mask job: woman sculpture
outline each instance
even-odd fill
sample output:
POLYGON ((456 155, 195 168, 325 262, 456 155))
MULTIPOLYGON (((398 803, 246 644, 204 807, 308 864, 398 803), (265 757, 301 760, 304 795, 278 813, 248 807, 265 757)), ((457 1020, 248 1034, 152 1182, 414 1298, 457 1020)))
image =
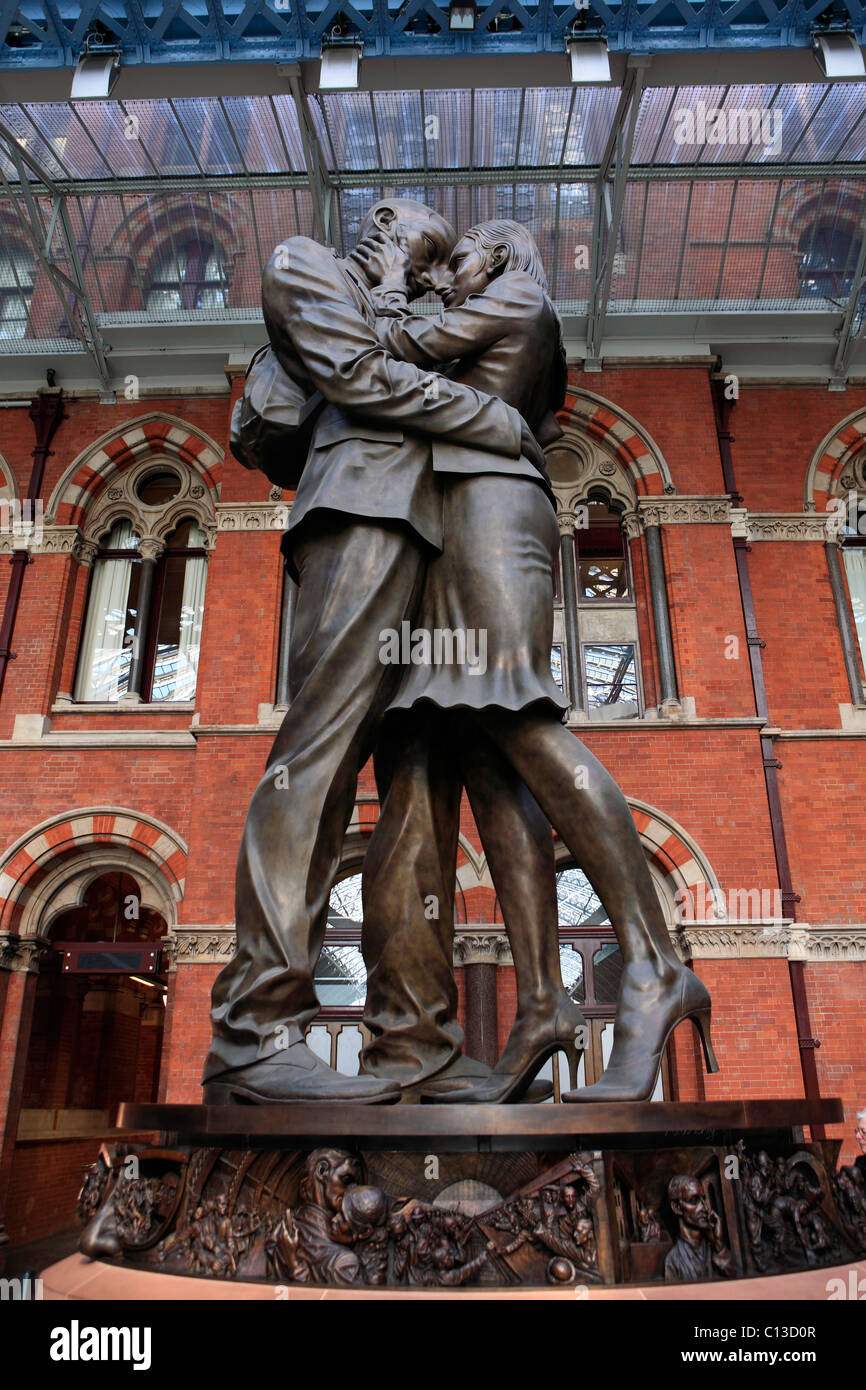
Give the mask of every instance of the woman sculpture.
MULTIPOLYGON (((667 1040, 678 1023, 689 1017, 700 1033, 708 1071, 718 1070, 710 1040, 710 996, 698 977, 679 962, 673 950, 628 804, 606 769, 561 722, 565 703, 549 672, 553 609, 553 571, 559 533, 548 479, 485 473, 480 451, 453 445, 433 445, 433 463, 444 493, 444 551, 430 562, 416 623, 419 630, 485 634, 486 666, 411 664, 386 719, 383 740, 396 739, 396 771, 368 850, 368 878, 384 860, 383 846, 414 830, 421 835, 433 798, 420 794, 417 762, 411 799, 398 795, 400 749, 427 735, 456 741, 488 738, 523 782, 586 875, 609 914, 623 958, 612 1055, 602 1078, 592 1086, 565 1094, 566 1101, 647 1100, 654 1090, 667 1040)), ((442 295, 445 311, 436 317, 411 316, 396 305, 393 319, 379 335, 392 355, 432 370, 454 362, 447 375, 506 401, 520 411, 543 444, 559 433, 552 416, 564 400, 566 378, 560 321, 550 299, 537 246, 527 231, 514 221, 495 221, 473 228, 457 243, 450 260, 451 285, 442 295)), ((575 1007, 563 988, 556 958, 555 976, 524 992, 515 1022, 492 1077, 458 1095, 461 1102, 517 1100, 552 1052, 565 1050, 576 1082, 575 1007)), ((365 948, 373 991, 384 945, 374 923, 365 948)), ((375 252, 399 273, 400 249, 384 238, 375 252)), ((373 880, 365 885, 365 934, 367 900, 376 892, 373 880)), ((554 922, 547 970, 556 951, 554 922)))

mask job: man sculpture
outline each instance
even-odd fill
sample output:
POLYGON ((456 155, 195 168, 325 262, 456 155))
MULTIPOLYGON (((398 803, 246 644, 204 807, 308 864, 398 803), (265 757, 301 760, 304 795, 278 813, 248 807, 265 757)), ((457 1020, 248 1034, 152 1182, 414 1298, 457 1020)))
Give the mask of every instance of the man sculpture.
POLYGON ((236 909, 238 952, 213 986, 213 1045, 204 1071, 208 1103, 304 1099, 380 1101, 414 1098, 502 1101, 525 1096, 543 1060, 562 1047, 570 1058, 573 1086, 582 1016, 563 988, 558 964, 551 824, 555 825, 607 908, 625 960, 613 1053, 603 1080, 568 1099, 641 1099, 652 1093, 668 1034, 687 1016, 697 1025, 712 1069, 707 990, 674 956, 626 800, 602 766, 560 723, 564 702, 549 673, 556 515, 537 437, 553 440, 566 382, 560 328, 533 240, 514 222, 474 227, 459 244, 445 221, 419 204, 391 199, 368 213, 357 252, 344 261, 303 237, 279 247, 263 275, 264 316, 278 363, 299 388, 323 396, 283 547, 300 583, 289 658, 290 707, 248 814, 239 856, 236 909), (310 1052, 303 1033, 317 1010, 313 978, 360 768, 374 748, 382 812, 365 868, 365 956, 368 966, 368 1022, 374 1035, 358 1078, 340 1077, 310 1052), (512 944, 518 985, 518 1017, 500 1063, 493 1071, 462 1057, 450 954, 460 785, 467 787, 512 944), (430 628, 484 630, 490 645, 486 672, 395 667, 381 659, 381 634, 413 619, 430 628), (438 318, 411 317, 407 303, 432 287, 447 306, 438 318), (423 909, 430 897, 440 906, 432 924, 423 909))

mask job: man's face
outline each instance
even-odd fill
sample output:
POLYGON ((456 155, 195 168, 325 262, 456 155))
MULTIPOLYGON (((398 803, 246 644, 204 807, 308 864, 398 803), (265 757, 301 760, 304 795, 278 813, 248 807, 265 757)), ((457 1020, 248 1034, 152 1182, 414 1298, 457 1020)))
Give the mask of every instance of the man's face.
POLYGON ((448 263, 453 243, 453 237, 444 222, 419 205, 418 211, 401 211, 393 227, 394 238, 408 257, 409 267, 407 278, 410 299, 415 299, 432 290, 440 294, 449 281, 448 263))
POLYGON ((347 1188, 358 1181, 358 1173, 354 1160, 346 1159, 335 1163, 324 1176, 324 1189, 326 1199, 332 1209, 337 1211, 341 1206, 343 1197, 347 1188))
POLYGON ((703 1190, 697 1180, 692 1179, 686 1188, 678 1203, 679 1213, 686 1225, 701 1230, 707 1229, 709 1225, 709 1214, 703 1190))
POLYGON ((450 284, 442 295, 443 303, 447 309, 461 306, 469 295, 482 293, 489 283, 490 278, 487 256, 479 250, 474 240, 468 237, 463 237, 454 248, 449 261, 450 284))
POLYGON ((861 1154, 866 1154, 866 1115, 856 1122, 855 1133, 855 1138, 860 1149, 861 1154))

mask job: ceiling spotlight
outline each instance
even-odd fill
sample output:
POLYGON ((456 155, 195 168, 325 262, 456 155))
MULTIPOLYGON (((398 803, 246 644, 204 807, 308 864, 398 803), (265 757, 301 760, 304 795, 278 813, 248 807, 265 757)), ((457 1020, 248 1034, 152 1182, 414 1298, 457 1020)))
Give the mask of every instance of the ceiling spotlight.
POLYGON ((322 47, 319 90, 348 90, 357 89, 359 85, 359 67, 362 51, 361 43, 356 38, 350 37, 343 39, 332 32, 327 41, 322 47))
POLYGON ((119 48, 93 45, 87 43, 78 60, 72 83, 71 100, 83 100, 104 99, 109 96, 118 78, 121 64, 121 52, 119 48))
POLYGON ((608 46, 606 39, 597 37, 587 38, 577 38, 572 37, 566 43, 571 65, 571 82, 582 84, 591 84, 612 83, 608 46))
POLYGON ((863 53, 853 32, 846 29, 841 29, 812 33, 812 49, 817 62, 825 76, 832 79, 862 77, 866 74, 863 53))
POLYGON ((449 9, 449 30, 454 31, 471 32, 475 30, 477 19, 477 7, 473 0, 452 0, 449 9))

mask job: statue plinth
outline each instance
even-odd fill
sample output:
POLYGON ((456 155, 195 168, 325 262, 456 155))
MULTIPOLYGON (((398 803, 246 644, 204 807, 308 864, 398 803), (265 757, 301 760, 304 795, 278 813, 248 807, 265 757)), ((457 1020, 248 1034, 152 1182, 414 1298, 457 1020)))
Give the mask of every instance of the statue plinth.
POLYGON ((508 1106, 430 1105, 121 1106, 120 1126, 129 1132, 158 1131, 160 1145, 119 1144, 113 1154, 104 1149, 86 1177, 79 1202, 84 1254, 144 1271, 285 1286, 333 1286, 357 1289, 492 1289, 662 1284, 732 1279, 834 1266, 866 1254, 866 1202, 855 1170, 835 1170, 840 1140, 804 1142, 803 1127, 837 1123, 844 1117, 841 1101, 776 1100, 727 1102, 508 1106))

